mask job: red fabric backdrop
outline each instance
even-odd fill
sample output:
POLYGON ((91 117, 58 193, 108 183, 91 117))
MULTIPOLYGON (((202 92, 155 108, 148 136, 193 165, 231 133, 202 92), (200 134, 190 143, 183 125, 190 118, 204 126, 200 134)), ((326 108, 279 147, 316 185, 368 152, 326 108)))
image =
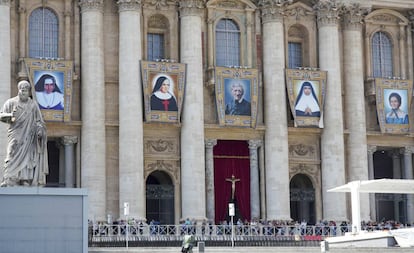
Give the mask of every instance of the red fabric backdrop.
POLYGON ((242 219, 250 220, 251 216, 250 207, 250 162, 248 145, 247 141, 229 141, 219 140, 213 150, 214 156, 214 176, 215 198, 215 222, 218 223, 224 220, 228 217, 228 204, 231 199, 231 182, 225 181, 230 178, 234 175, 236 179, 240 179, 241 180, 235 183, 235 197, 240 214, 242 219))

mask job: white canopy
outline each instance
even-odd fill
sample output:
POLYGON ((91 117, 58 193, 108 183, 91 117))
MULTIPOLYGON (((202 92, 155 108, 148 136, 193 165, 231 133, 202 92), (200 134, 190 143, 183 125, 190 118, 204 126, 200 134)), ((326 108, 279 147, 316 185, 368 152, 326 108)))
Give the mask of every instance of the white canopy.
POLYGON ((414 180, 404 179, 375 179, 377 180, 354 181, 350 182, 347 184, 328 190, 328 192, 351 192, 351 189, 356 186, 354 185, 359 182, 359 192, 368 193, 391 193, 410 194, 414 194, 414 180))
POLYGON ((391 193, 410 194, 414 194, 414 180, 406 179, 378 179, 376 180, 353 181, 341 186, 336 187, 327 191, 330 192, 351 192, 352 214, 352 232, 356 234, 360 231, 361 227, 360 206, 360 193, 391 193))

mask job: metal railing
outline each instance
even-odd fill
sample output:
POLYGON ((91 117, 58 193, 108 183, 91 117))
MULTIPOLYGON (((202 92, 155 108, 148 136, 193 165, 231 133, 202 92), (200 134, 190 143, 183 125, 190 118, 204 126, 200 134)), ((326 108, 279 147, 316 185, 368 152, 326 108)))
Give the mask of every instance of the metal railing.
POLYGON ((131 246, 179 246, 184 235, 189 234, 195 235, 197 241, 204 241, 207 246, 229 246, 233 238, 235 245, 242 246, 318 246, 318 243, 326 237, 340 236, 351 230, 351 226, 315 226, 261 225, 188 225, 161 225, 139 224, 119 224, 115 225, 101 224, 89 225, 89 246, 112 247, 119 247, 125 245, 126 241, 131 246), (232 230, 234 230, 234 234, 232 236, 232 230))

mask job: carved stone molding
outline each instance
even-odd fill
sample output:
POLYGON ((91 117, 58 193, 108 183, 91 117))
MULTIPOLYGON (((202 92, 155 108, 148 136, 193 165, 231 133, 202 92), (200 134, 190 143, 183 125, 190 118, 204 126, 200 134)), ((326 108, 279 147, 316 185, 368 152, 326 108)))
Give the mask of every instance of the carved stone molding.
POLYGON ((319 26, 338 25, 340 20, 340 16, 342 13, 344 8, 342 3, 337 3, 335 0, 331 1, 325 1, 319 0, 314 6, 314 8, 317 14, 317 21, 319 26))
POLYGON ((180 2, 179 0, 179 5, 180 15, 183 16, 196 15, 200 16, 203 14, 205 5, 205 1, 203 0, 181 0, 180 2))
POLYGON ((78 141, 78 137, 76 136, 63 136, 61 139, 61 143, 64 145, 72 145, 77 143, 78 141))
POLYGON ((117 2, 118 6, 118 10, 119 12, 126 11, 140 11, 141 7, 141 0, 118 0, 117 2))
POLYGON ((143 2, 145 5, 145 7, 155 8, 153 9, 159 10, 163 8, 165 8, 169 6, 169 4, 175 4, 176 1, 174 0, 144 0, 143 2))
POLYGON ((350 30, 357 30, 361 31, 363 26, 364 21, 364 17, 367 15, 370 10, 366 8, 361 8, 358 3, 353 3, 355 4, 349 5, 344 7, 344 21, 343 19, 344 28, 350 30))
POLYGON ((259 0, 258 2, 258 6, 259 6, 261 10, 262 22, 265 23, 271 21, 277 21, 282 22, 285 15, 286 7, 290 4, 292 4, 293 0, 259 0))
POLYGON ((24 15, 26 12, 26 8, 23 6, 19 6, 18 8, 18 12, 20 15, 24 15))
POLYGON ((377 150, 377 146, 372 145, 368 145, 367 150, 369 155, 373 155, 377 150))
POLYGON ((408 18, 410 21, 412 26, 414 26, 414 8, 413 10, 409 10, 408 13, 408 18))
POLYGON ((316 185, 320 185, 320 170, 318 165, 300 164, 298 164, 293 166, 289 169, 290 179, 294 178, 292 177, 298 174, 304 174, 309 176, 316 185))
POLYGON ((405 148, 404 146, 403 152, 404 150, 404 155, 412 155, 414 152, 414 147, 412 146, 406 146, 405 148))
POLYGON ((311 158, 315 158, 316 152, 316 147, 311 145, 298 144, 296 145, 289 145, 289 155, 292 157, 302 157, 300 158, 306 157, 311 158))
POLYGON ((148 21, 148 27, 152 28, 163 29, 168 29, 168 21, 164 16, 157 14, 152 16, 151 16, 148 21))
POLYGON ((290 16, 295 18, 295 20, 299 20, 307 18, 313 18, 314 12, 312 12, 306 9, 301 6, 299 6, 294 8, 288 9, 285 12, 286 16, 290 16))
POLYGON ((217 140, 215 139, 206 139, 205 142, 205 147, 208 148, 212 148, 217 144, 217 140))
POLYGON ((12 1, 9 0, 0 0, 0 5, 5 5, 10 6, 10 2, 12 1))
POLYGON ((256 149, 262 146, 262 140, 250 140, 248 141, 249 147, 249 149, 256 149))
POLYGON ((148 154, 170 154, 172 155, 177 153, 177 145, 175 139, 150 139, 145 141, 145 153, 148 154))
POLYGON ((98 11, 103 12, 103 9, 104 5, 103 0, 80 0, 79 3, 80 9, 81 7, 81 12, 92 11, 98 11))
POLYGON ((145 167, 144 175, 145 179, 153 172, 158 170, 159 171, 163 171, 168 173, 166 174, 172 175, 174 182, 177 183, 179 178, 179 166, 177 161, 155 160, 157 161, 150 161, 146 162, 145 167))

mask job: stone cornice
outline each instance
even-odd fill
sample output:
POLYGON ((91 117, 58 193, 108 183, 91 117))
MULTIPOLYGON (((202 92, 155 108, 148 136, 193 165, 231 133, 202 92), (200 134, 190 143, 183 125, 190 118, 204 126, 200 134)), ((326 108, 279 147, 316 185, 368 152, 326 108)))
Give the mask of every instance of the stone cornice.
POLYGON ((0 5, 5 5, 10 6, 10 0, 0 0, 0 5))
POLYGON ((317 14, 317 21, 319 26, 321 26, 338 25, 340 20, 340 15, 342 14, 343 10, 343 4, 337 3, 336 0, 330 1, 323 0, 319 0, 314 6, 314 8, 317 14))
POLYGON ((359 4, 353 4, 344 7, 344 13, 343 18, 344 16, 343 25, 344 23, 344 28, 348 30, 356 30, 361 31, 363 26, 364 20, 365 15, 371 10, 364 8, 360 8, 359 4))
POLYGON ((180 15, 183 16, 201 16, 204 11, 205 4, 205 0, 181 0, 180 2, 179 0, 179 5, 180 15))
POLYGON ((103 7, 104 5, 103 0, 80 0, 79 3, 80 9, 81 7, 81 12, 92 11, 98 11, 103 12, 103 7))
POLYGON ((292 4, 293 0, 259 0, 258 2, 258 6, 259 6, 261 10, 262 22, 264 23, 272 21, 277 21, 282 22, 285 14, 286 8, 289 4, 292 4))
POLYGON ((118 0, 117 3, 119 10, 119 12, 126 11, 140 11, 141 7, 141 0, 118 0))

